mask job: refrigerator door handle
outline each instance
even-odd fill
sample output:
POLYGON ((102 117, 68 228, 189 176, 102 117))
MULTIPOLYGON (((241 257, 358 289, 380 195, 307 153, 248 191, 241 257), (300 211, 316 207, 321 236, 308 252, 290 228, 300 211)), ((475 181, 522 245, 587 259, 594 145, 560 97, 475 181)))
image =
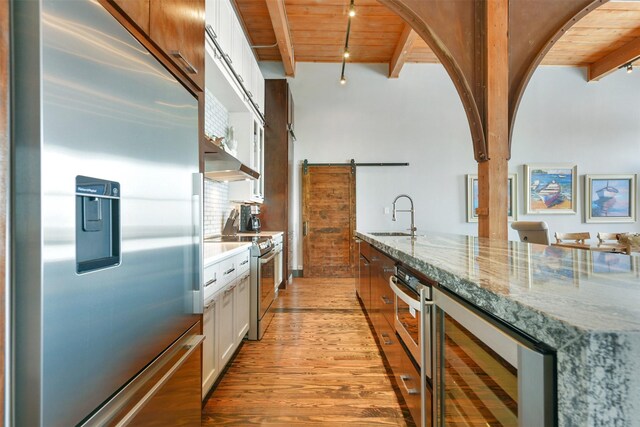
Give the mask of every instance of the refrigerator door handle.
POLYGON ((203 291, 203 209, 203 196, 204 192, 203 185, 203 173, 193 173, 192 211, 194 228, 193 232, 195 251, 195 265, 193 289, 193 313, 203 313, 204 298, 203 291))
POLYGON ((184 363, 205 339, 205 335, 195 335, 190 338, 190 342, 184 343, 183 347, 186 351, 168 371, 162 376, 158 382, 153 385, 149 390, 134 406, 116 425, 116 427, 123 427, 129 424, 146 404, 150 401, 184 363))

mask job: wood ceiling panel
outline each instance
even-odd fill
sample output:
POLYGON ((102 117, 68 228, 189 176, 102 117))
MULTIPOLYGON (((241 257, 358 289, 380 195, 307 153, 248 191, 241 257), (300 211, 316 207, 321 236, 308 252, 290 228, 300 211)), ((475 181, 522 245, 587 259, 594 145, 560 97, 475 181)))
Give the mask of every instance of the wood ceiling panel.
MULTIPOLYGON (((632 41, 640 37, 640 1, 607 2, 574 25, 555 45, 544 59, 542 65, 554 65, 585 66, 593 63, 632 41)), ((306 62, 341 62, 348 16, 349 0, 284 0, 296 60, 306 62)), ((404 21, 375 0, 355 0, 357 15, 353 18, 350 40, 350 62, 390 62, 404 26, 404 21)), ((253 44, 270 45, 276 41, 266 5, 265 0, 234 0, 253 44)), ((425 42, 417 38, 406 58, 407 62, 438 63, 437 59, 425 42)), ((257 49, 259 60, 280 60, 278 48, 257 49)))
POLYGON ((415 41, 411 50, 407 58, 407 62, 422 63, 439 63, 439 61, 433 52, 427 44, 422 38, 418 37, 415 41))
POLYGON ((578 22, 559 40, 542 61, 542 65, 558 65, 585 66, 595 62, 640 36, 640 2, 628 1, 626 2, 610 2, 603 5, 586 16, 578 22))

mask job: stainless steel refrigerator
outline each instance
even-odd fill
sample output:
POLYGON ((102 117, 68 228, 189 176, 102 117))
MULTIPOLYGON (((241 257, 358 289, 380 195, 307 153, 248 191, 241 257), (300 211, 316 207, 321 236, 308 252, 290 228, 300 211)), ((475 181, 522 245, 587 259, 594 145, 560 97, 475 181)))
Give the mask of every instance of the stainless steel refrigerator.
POLYGON ((200 292, 202 182, 198 164, 198 109, 197 100, 95 0, 13 0, 13 108, 14 116, 12 193, 13 197, 13 362, 12 418, 17 426, 68 426, 80 424, 173 424, 171 416, 177 415, 183 424, 200 424, 200 340, 198 324, 202 298, 200 292))

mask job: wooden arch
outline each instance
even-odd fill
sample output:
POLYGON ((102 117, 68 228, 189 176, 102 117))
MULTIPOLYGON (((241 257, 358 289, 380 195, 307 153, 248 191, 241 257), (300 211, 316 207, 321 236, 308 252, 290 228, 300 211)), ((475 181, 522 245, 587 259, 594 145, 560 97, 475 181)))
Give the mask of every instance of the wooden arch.
POLYGON ((451 77, 463 104, 469 124, 474 148, 474 157, 479 164, 479 236, 507 239, 507 205, 506 186, 501 183, 507 182, 508 162, 511 156, 511 139, 517 111, 523 94, 534 71, 557 40, 572 26, 584 16, 609 0, 378 0, 403 18, 428 44, 451 77))

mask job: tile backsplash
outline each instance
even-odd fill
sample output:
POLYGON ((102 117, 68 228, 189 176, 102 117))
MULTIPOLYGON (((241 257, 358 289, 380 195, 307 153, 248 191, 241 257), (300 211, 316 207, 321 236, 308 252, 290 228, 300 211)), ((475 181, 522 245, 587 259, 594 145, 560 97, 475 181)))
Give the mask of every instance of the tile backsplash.
MULTIPOLYGON (((215 181, 205 178, 204 183, 204 237, 217 236, 221 234, 224 223, 230 212, 236 205, 228 201, 229 188, 229 184, 215 181)), ((205 90, 205 134, 212 136, 225 136, 228 123, 229 114, 227 109, 215 97, 209 90, 205 90)))
POLYGON ((215 181, 205 178, 204 185, 204 237, 216 236, 220 235, 225 222, 231 210, 236 205, 228 201, 229 188, 229 184, 215 181))
POLYGON ((205 89, 205 133, 210 136, 214 136, 218 137, 222 136, 226 136, 226 131, 228 126, 229 116, 229 112, 219 100, 207 89, 205 89))

